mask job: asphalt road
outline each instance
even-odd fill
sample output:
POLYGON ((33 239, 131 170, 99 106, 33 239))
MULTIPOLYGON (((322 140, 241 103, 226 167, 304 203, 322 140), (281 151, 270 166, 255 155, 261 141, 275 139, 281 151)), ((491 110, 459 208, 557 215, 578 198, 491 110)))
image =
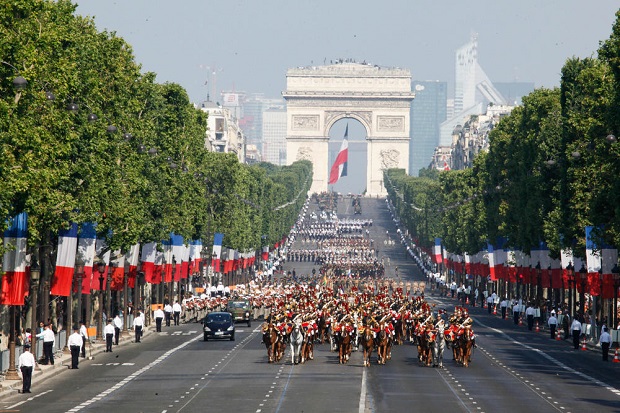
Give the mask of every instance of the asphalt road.
MULTIPOLYGON (((340 365, 327 344, 315 346, 315 358, 303 365, 292 365, 289 350, 279 363, 268 364, 257 321, 250 328, 238 323, 235 341, 203 341, 199 323, 164 328, 164 332, 150 334, 140 344, 131 343, 81 363, 79 370, 64 370, 43 382, 34 382, 32 395, 13 394, 1 400, 0 411, 77 412, 193 412, 216 411, 241 412, 404 412, 416 411, 437 412, 620 412, 619 363, 603 362, 598 350, 574 350, 569 342, 552 340, 546 331, 532 332, 479 308, 471 308, 477 344, 470 367, 455 366, 450 353, 446 351, 443 369, 419 366, 415 347, 409 344, 394 347, 391 360, 382 366, 376 365, 376 354, 369 369, 362 367, 361 352, 354 352, 348 365, 340 365)), ((385 245, 386 229, 393 239, 396 230, 383 200, 362 199, 362 216, 375 220, 370 235, 379 247, 379 255, 391 258, 386 274, 393 278, 396 265, 404 282, 424 280, 422 274, 398 243, 393 246, 385 245)), ((457 301, 437 296, 427 289, 426 297, 432 303, 451 311, 457 301)), ((295 268, 298 275, 311 272, 312 264, 295 262, 285 264, 285 271, 295 268)), ((340 202, 338 216, 353 216, 350 202, 340 202)))

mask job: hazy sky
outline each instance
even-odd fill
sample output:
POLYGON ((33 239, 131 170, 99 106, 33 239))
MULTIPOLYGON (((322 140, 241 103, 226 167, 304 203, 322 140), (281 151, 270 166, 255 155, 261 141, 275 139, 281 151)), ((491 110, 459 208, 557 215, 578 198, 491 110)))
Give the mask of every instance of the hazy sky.
POLYGON ((73 0, 78 4, 77 13, 94 17, 99 30, 114 31, 132 46, 137 60, 145 71, 155 72, 159 83, 168 81, 180 84, 188 91, 191 100, 197 103, 205 99, 208 91, 236 90, 251 93, 263 93, 268 97, 279 97, 286 86, 286 70, 292 67, 323 64, 341 58, 351 58, 384 66, 411 69, 413 80, 438 80, 454 83, 455 50, 468 41, 472 32, 478 33, 478 61, 492 81, 533 81, 537 87, 559 86, 560 71, 567 58, 595 56, 600 41, 609 37, 619 4, 617 0, 368 0, 117 0, 73 0))

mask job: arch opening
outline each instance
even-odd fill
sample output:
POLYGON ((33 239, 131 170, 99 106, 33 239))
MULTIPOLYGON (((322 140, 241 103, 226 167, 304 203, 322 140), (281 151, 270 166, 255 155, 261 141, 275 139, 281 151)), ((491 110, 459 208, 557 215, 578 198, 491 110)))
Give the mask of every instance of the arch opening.
POLYGON ((332 124, 329 129, 328 134, 329 138, 328 149, 328 176, 341 147, 346 131, 348 136, 348 153, 347 172, 346 176, 342 176, 335 184, 329 186, 329 190, 341 193, 345 195, 352 194, 362 194, 366 192, 367 178, 367 131, 365 126, 357 119, 350 117, 343 117, 332 124))

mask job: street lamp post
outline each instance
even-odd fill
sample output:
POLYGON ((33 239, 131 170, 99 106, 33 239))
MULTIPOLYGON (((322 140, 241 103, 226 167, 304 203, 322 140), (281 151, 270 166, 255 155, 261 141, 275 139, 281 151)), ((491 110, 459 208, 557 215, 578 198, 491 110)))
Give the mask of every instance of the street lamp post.
POLYGON ((569 292, 568 296, 569 302, 569 312, 572 318, 574 316, 573 297, 573 292, 575 285, 575 280, 574 267, 571 261, 569 263, 566 268, 567 270, 567 275, 569 287, 569 292))
POLYGON ((82 294, 84 274, 84 262, 81 257, 78 256, 76 263, 76 273, 78 285, 77 290, 77 317, 78 321, 83 320, 82 309, 82 294))
POLYGON ((611 270, 613 278, 614 286, 613 309, 612 320, 613 325, 611 326, 614 330, 618 325, 618 308, 617 304, 618 298, 618 289, 620 286, 620 269, 616 263, 611 270))
POLYGON ((169 285, 169 294, 168 294, 171 305, 173 303, 174 295, 174 279, 176 275, 176 258, 173 254, 172 259, 172 274, 171 279, 169 285))
POLYGON ((123 295, 123 319, 122 336, 129 336, 128 327, 128 286, 129 268, 129 264, 128 260, 125 260, 124 276, 123 295))
POLYGON ((536 293, 537 303, 539 306, 541 301, 542 295, 542 288, 541 283, 542 277, 541 275, 542 273, 540 261, 538 261, 538 262, 535 268, 536 268, 537 280, 537 284, 536 293))
POLYGON ((581 282, 580 301, 580 311, 582 315, 585 315, 585 288, 587 277, 588 275, 587 270, 583 264, 582 265, 582 266, 580 270, 579 269, 579 274, 581 282))
POLYGON ((36 258, 33 258, 30 266, 31 282, 31 344, 32 352, 34 356, 35 360, 35 368, 39 369, 37 361, 37 350, 36 343, 37 339, 36 337, 38 325, 37 318, 37 308, 38 294, 40 275, 40 268, 36 258))
POLYGON ((103 320, 103 289, 104 275, 106 264, 102 261, 97 262, 97 269, 99 273, 99 310, 97 324, 96 340, 103 340, 102 330, 103 320))

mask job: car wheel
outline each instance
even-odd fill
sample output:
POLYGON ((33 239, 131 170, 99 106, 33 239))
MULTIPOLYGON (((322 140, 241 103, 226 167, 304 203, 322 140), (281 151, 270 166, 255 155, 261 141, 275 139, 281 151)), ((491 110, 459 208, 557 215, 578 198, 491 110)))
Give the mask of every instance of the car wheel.
POLYGON ((204 340, 205 342, 208 341, 208 337, 206 333, 204 333, 204 340))

